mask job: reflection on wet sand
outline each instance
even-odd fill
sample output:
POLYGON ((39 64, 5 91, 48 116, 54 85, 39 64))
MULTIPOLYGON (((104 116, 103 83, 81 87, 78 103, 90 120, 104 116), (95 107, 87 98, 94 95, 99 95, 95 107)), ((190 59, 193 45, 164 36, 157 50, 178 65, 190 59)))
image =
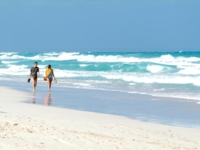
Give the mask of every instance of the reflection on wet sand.
POLYGON ((33 98, 31 102, 31 103, 35 104, 36 102, 36 93, 33 93, 33 98))
MULTIPOLYGON (((53 100, 52 96, 51 98, 51 93, 49 92, 45 97, 41 96, 43 97, 39 96, 37 96, 35 92, 33 95, 33 98, 31 99, 31 103, 34 104, 38 103, 37 104, 51 105, 53 100)), ((54 100, 55 102, 55 97, 54 100)))
POLYGON ((44 98, 44 104, 46 105, 50 105, 51 103, 51 93, 49 91, 48 95, 44 98))

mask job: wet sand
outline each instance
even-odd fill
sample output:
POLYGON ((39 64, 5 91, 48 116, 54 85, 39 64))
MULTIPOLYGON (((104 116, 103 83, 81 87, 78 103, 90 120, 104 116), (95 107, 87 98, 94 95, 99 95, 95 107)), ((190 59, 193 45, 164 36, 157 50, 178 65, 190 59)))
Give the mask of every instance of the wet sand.
POLYGON ((32 95, 4 87, 0 87, 0 150, 25 150, 29 149, 34 150, 61 150, 65 149, 76 150, 100 150, 104 149, 113 150, 117 149, 124 150, 131 150, 135 149, 160 150, 178 150, 182 149, 187 150, 200 150, 200 129, 189 128, 164 125, 153 123, 138 121, 125 117, 83 111, 45 106, 29 104, 21 102, 32 98, 32 95))

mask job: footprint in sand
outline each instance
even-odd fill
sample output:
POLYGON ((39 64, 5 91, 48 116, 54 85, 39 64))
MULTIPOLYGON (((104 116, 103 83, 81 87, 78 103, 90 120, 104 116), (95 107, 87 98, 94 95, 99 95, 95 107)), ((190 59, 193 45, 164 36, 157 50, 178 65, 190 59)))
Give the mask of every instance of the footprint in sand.
POLYGON ((66 141, 62 139, 57 139, 57 137, 53 137, 56 141, 67 144, 68 145, 76 147, 80 147, 77 145, 69 143, 66 141))

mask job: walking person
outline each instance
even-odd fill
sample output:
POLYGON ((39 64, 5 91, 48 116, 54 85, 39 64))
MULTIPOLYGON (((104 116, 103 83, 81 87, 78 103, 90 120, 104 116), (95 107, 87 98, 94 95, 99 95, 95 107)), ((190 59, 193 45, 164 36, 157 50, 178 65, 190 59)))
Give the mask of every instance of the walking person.
POLYGON ((48 90, 50 93, 51 90, 51 86, 53 78, 56 82, 56 80, 53 69, 52 70, 51 65, 48 65, 48 66, 45 73, 48 84, 48 90))
POLYGON ((32 68, 30 70, 30 75, 32 79, 33 87, 33 91, 35 94, 36 90, 37 82, 38 75, 39 77, 39 72, 38 63, 36 62, 34 62, 34 64, 32 68))

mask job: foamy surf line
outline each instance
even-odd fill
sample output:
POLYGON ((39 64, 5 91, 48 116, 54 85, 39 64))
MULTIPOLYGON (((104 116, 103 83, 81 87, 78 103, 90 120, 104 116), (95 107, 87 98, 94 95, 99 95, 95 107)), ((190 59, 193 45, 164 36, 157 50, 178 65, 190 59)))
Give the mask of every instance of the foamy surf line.
MULTIPOLYGON (((178 92, 177 93, 176 88, 171 89, 171 91, 167 91, 168 89, 167 90, 168 87, 163 85, 160 88, 151 86, 151 84, 136 83, 132 82, 128 83, 124 85, 124 83, 120 84, 114 88, 113 89, 113 84, 116 84, 112 81, 108 81, 88 80, 87 81, 79 80, 68 79, 67 81, 64 79, 58 79, 58 83, 53 86, 60 87, 74 88, 83 89, 88 89, 108 91, 113 91, 127 93, 137 94, 148 95, 156 97, 172 99, 192 100, 198 104, 199 104, 200 100, 199 96, 198 91, 182 91, 178 92), (144 87, 147 88, 144 86, 148 86, 150 88, 149 89, 144 91, 144 87)), ((21 82, 26 83, 28 78, 28 75, 27 78, 18 78, 17 80, 12 78, 6 77, 8 78, 0 78, 1 82, 7 81, 8 82, 21 82)), ((42 80, 44 79, 38 78, 39 82, 43 84, 44 87, 46 83, 42 80)), ((28 88, 31 89, 31 87, 28 88)))

